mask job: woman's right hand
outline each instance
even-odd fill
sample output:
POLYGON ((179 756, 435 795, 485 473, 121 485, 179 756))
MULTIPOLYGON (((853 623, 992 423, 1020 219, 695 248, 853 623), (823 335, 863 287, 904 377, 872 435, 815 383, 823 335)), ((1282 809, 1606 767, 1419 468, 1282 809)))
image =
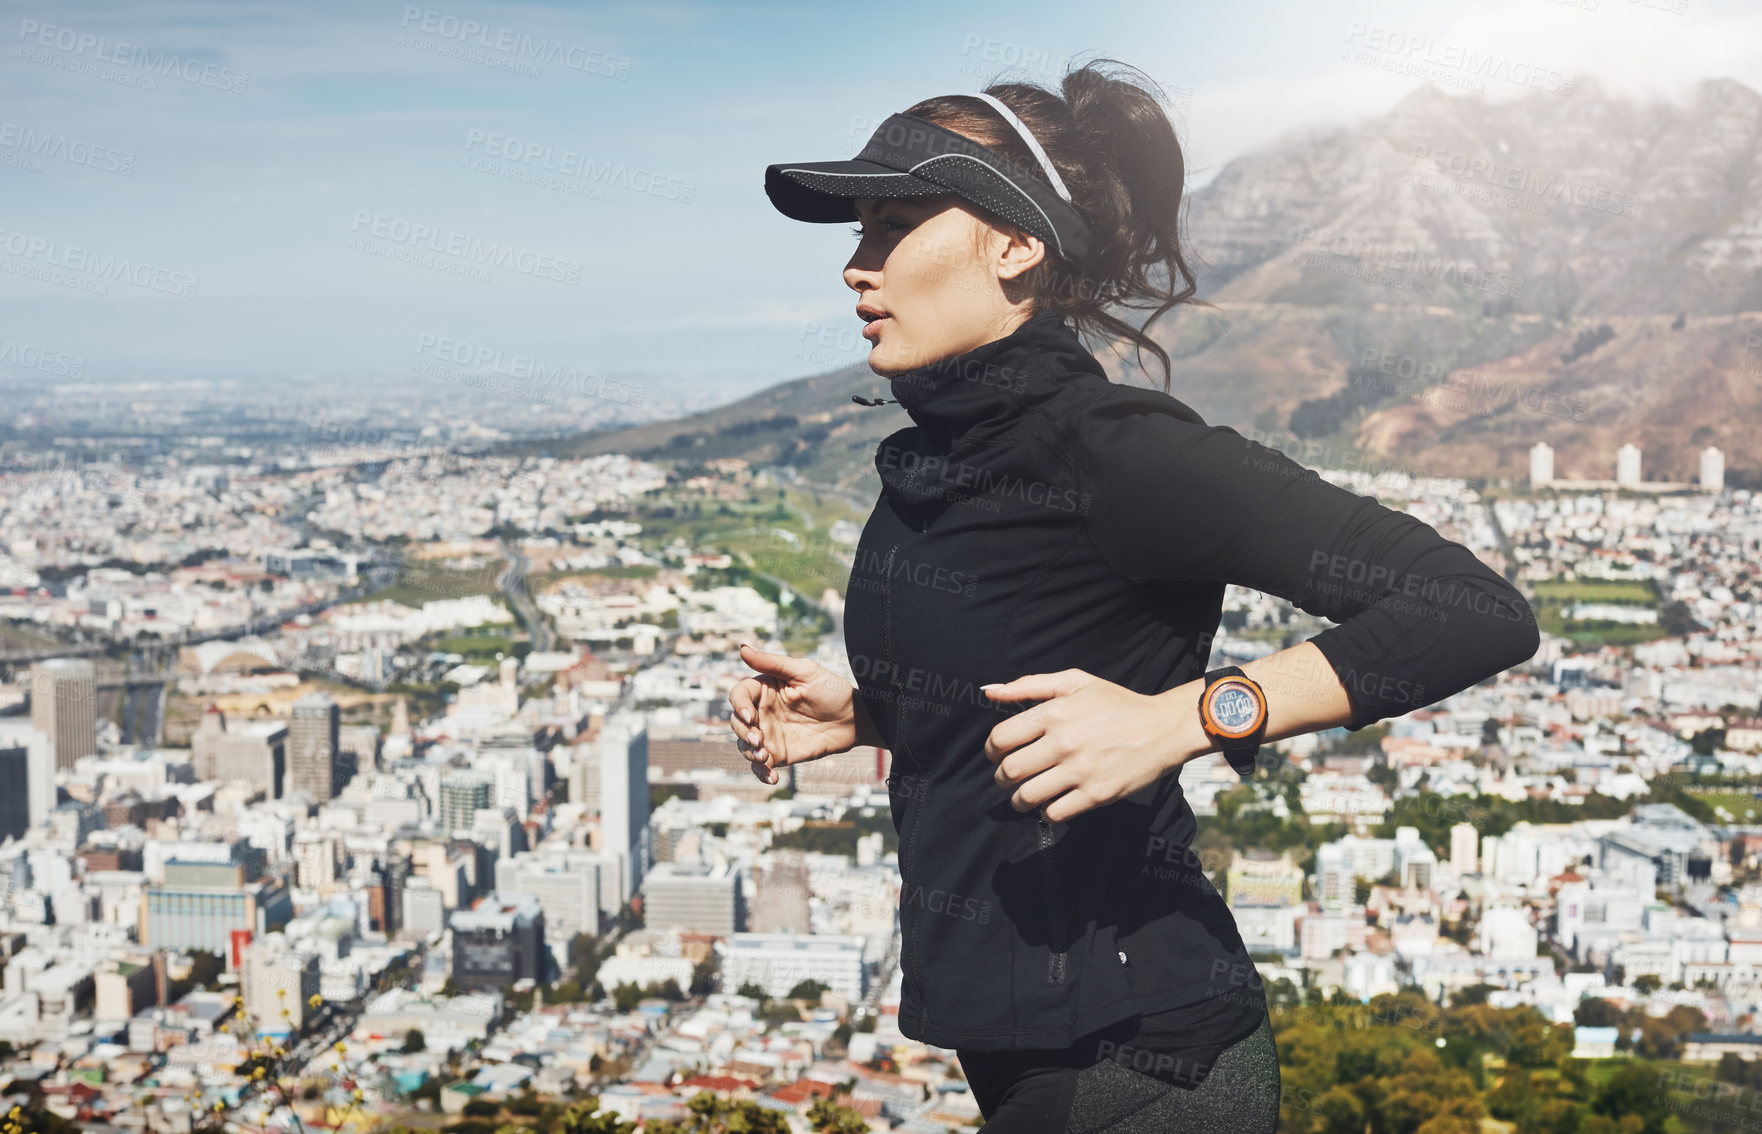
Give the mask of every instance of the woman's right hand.
POLYGON ((761 651, 743 642, 739 649, 741 660, 759 672, 738 682, 730 691, 731 727, 742 753, 751 761, 754 774, 765 783, 779 783, 776 769, 848 750, 859 744, 859 715, 865 715, 849 681, 810 660, 761 651))

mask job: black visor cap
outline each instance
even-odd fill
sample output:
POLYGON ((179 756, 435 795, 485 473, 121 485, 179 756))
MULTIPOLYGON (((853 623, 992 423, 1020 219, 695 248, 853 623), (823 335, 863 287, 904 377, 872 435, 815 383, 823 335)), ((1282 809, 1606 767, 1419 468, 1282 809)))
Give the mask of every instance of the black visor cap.
POLYGON ((766 167, 765 191, 775 207, 788 218, 817 223, 849 222, 857 219, 853 202, 857 198, 894 199, 954 193, 1041 239, 1057 255, 1081 270, 1097 245, 1085 220, 1039 175, 1039 171, 925 119, 897 113, 884 120, 854 160, 776 163, 766 167))

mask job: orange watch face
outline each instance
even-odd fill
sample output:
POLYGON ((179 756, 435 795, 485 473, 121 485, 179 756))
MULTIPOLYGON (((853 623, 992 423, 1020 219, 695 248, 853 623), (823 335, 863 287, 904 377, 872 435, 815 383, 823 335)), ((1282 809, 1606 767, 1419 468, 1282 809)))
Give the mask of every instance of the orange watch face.
POLYGON ((1201 701, 1202 722, 1208 731, 1231 739, 1249 736, 1255 732, 1266 716, 1265 698, 1256 684, 1244 678, 1232 676, 1221 679, 1207 689, 1201 701))

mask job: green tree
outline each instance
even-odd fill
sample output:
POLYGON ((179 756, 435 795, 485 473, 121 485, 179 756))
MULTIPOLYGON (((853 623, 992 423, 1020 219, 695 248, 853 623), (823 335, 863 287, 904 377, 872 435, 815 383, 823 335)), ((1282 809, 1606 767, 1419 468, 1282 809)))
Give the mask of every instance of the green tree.
POLYGON ((804 999, 817 1006, 823 993, 830 990, 830 986, 813 978, 806 978, 795 985, 788 994, 788 999, 804 999))
POLYGON ((1366 1127, 1366 1109, 1364 1103, 1355 1093, 1344 1086, 1334 1085, 1317 1099, 1314 1106, 1315 1115, 1321 1122, 1320 1134, 1363 1134, 1366 1127))
POLYGON ((636 1128, 635 1124, 623 1120, 613 1111, 598 1112, 598 1096, 590 1096, 575 1103, 564 1110, 553 1129, 555 1134, 632 1134, 636 1128))
POLYGON ((806 1116, 815 1134, 866 1134, 869 1128, 864 1118, 855 1111, 824 1098, 816 1100, 811 1104, 806 1116))
POLYGON ((1603 998, 1587 998, 1580 1001, 1573 1012, 1575 1025, 1589 1027, 1612 1027, 1620 1025, 1622 1013, 1611 1003, 1603 998))
MULTIPOLYGON (((1630 1063, 1617 1070, 1603 1086, 1592 1103, 1592 1112, 1624 1124, 1629 1119, 1638 1119, 1638 1124, 1633 1127, 1635 1134, 1664 1134, 1672 1112, 1660 1090, 1657 1074, 1641 1065, 1630 1063)), ((1588 1122, 1585 1129, 1588 1133, 1592 1128, 1588 1122)))
POLYGON ((790 1128, 783 1112, 762 1106, 753 1100, 722 1099, 710 1091, 700 1091, 685 1103, 691 1117, 682 1121, 650 1120, 644 1124, 644 1134, 789 1134, 790 1128))
POLYGON ((1541 1120, 1542 1101, 1534 1091, 1529 1069, 1521 1067, 1510 1067, 1497 1088, 1487 1095, 1487 1107, 1492 1116, 1502 1121, 1515 1123, 1519 1131, 1536 1129, 1541 1120))
POLYGON ((1456 1007, 1461 1007, 1473 1005, 1483 1005, 1487 1003, 1488 997, 1494 986, 1484 983, 1479 983, 1462 988, 1455 992, 1451 999, 1451 1006, 1456 1007))

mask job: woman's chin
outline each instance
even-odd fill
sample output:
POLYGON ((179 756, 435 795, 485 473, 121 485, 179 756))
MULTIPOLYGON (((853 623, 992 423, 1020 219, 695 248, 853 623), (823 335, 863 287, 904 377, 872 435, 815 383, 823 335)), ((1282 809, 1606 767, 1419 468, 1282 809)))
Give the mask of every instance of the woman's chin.
POLYGON ((867 362, 871 370, 878 375, 889 378, 906 373, 924 365, 925 361, 921 354, 911 343, 900 340, 895 330, 891 339, 883 337, 873 344, 867 362))

